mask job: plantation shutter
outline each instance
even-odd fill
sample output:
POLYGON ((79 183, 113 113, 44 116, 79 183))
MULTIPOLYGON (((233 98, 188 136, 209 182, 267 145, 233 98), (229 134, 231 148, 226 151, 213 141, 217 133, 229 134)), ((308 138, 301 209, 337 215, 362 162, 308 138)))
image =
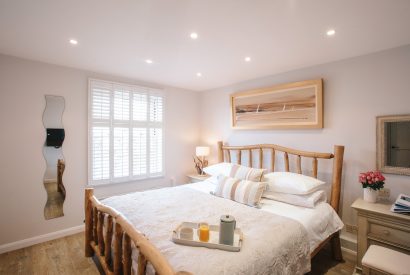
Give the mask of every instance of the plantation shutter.
POLYGON ((89 120, 89 180, 91 184, 100 184, 129 181, 151 177, 161 176, 164 172, 163 165, 163 124, 164 98, 161 91, 144 87, 94 80, 90 80, 89 101, 90 99, 89 120))

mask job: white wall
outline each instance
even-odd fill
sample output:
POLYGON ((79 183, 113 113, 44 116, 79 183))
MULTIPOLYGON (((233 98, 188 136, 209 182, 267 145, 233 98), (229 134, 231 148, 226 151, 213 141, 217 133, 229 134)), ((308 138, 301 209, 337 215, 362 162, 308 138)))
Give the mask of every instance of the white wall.
MULTIPOLYGON (((375 169, 376 161, 376 115, 410 114, 410 45, 386 51, 346 60, 252 80, 230 86, 201 93, 201 143, 215 145, 217 140, 222 140, 234 145, 265 143, 272 143, 302 149, 316 151, 331 152, 335 144, 345 145, 345 153, 342 200, 342 216, 345 223, 356 223, 356 213, 349 207, 355 199, 362 196, 362 189, 357 180, 359 172, 375 169), (231 130, 230 125, 230 110, 229 95, 234 92, 270 86, 277 84, 311 79, 324 78, 324 129, 316 130, 231 130)), ((410 176, 387 175, 386 187, 391 189, 391 197, 395 198, 401 192, 410 194, 410 176)), ((216 156, 216 147, 214 146, 212 155, 216 156)))
POLYGON ((166 96, 165 153, 166 177, 159 179, 120 184, 97 188, 96 193, 99 197, 143 189, 170 185, 171 178, 175 178, 177 183, 186 181, 185 173, 193 171, 191 157, 198 142, 199 127, 198 94, 189 91, 139 82, 133 80, 99 74, 0 55, 0 123, 1 127, 0 142, 0 215, 1 224, 0 245, 80 225, 83 223, 83 191, 87 183, 87 99, 88 77, 149 86, 160 88, 164 88, 166 96), (49 220, 44 219, 43 210, 46 200, 46 192, 42 183, 46 165, 42 152, 42 148, 45 140, 45 132, 42 120, 45 103, 44 95, 62 95, 65 99, 65 110, 63 116, 63 122, 66 133, 63 149, 66 165, 64 179, 67 195, 64 205, 65 217, 49 220))

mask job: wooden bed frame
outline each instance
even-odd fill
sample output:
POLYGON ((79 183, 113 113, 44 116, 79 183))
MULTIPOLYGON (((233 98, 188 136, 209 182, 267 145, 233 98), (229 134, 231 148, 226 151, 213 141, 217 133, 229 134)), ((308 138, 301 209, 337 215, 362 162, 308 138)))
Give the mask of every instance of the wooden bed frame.
MULTIPOLYGON (((132 249, 131 245, 132 241, 139 251, 138 262, 138 275, 146 274, 147 263, 151 264, 157 274, 161 275, 192 274, 184 271, 175 272, 167 260, 155 246, 119 212, 112 208, 101 203, 93 194, 93 188, 85 188, 85 257, 97 256, 102 268, 107 275, 114 274, 131 274, 132 261, 131 256, 132 249), (104 221, 106 221, 106 234, 103 233, 104 221), (113 252, 111 246, 113 241, 113 252)), ((248 156, 247 166, 253 167, 253 154, 258 153, 258 168, 263 168, 265 151, 270 151, 270 166, 268 170, 275 171, 276 152, 283 153, 285 170, 290 172, 289 155, 296 155, 296 172, 302 175, 302 158, 308 158, 312 160, 312 176, 316 178, 318 173, 318 159, 333 159, 333 166, 330 204, 338 213, 340 200, 342 169, 343 164, 344 146, 334 146, 334 153, 322 153, 303 151, 293 149, 271 144, 264 144, 244 146, 232 146, 224 145, 223 142, 218 142, 218 162, 231 162, 232 154, 236 153, 237 163, 242 164, 242 152, 247 152, 248 156)), ((342 260, 341 246, 339 236, 340 232, 336 232, 320 244, 311 254, 311 259, 330 241, 334 259, 342 260)))

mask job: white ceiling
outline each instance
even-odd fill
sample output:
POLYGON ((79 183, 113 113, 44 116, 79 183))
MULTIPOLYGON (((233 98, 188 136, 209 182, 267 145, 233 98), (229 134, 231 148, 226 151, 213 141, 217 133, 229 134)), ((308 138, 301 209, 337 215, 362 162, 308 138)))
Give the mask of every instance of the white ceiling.
POLYGON ((410 1, 406 0, 174 0, 70 0, 63 1, 48 0, 0 0, 0 53, 62 65, 116 75, 194 90, 205 90, 268 75, 365 54, 410 43, 410 1), (324 33, 331 28, 336 29, 336 35, 330 38, 324 33), (188 35, 195 30, 199 35, 198 40, 192 40, 188 35), (76 47, 67 42, 73 37, 79 42, 76 47), (245 56, 250 56, 253 60, 248 63, 243 61, 245 56), (153 64, 145 64, 144 59, 153 59, 153 64), (196 72, 201 72, 203 76, 198 78, 196 72))

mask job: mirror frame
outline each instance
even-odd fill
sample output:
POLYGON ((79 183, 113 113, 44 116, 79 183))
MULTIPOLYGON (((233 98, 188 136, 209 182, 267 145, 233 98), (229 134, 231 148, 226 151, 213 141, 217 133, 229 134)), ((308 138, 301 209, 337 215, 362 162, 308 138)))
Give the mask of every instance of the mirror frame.
POLYGON ((385 122, 395 122, 410 121, 410 115, 391 115, 389 116, 380 116, 376 117, 377 127, 377 169, 382 172, 390 174, 406 175, 410 175, 410 168, 404 167, 388 166, 386 162, 386 154, 387 150, 386 145, 386 141, 385 122))

